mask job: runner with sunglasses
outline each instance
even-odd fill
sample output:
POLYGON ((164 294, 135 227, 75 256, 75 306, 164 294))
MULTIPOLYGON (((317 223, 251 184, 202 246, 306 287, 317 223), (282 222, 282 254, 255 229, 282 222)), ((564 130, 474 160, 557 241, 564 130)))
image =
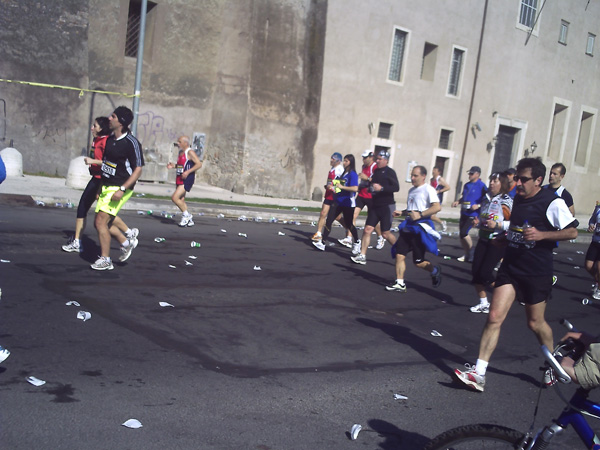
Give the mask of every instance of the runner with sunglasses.
MULTIPOLYGON (((547 189, 541 189, 547 171, 540 158, 524 158, 517 164, 517 194, 514 201, 509 228, 507 232, 507 246, 504 258, 496 279, 489 315, 481 337, 478 358, 474 366, 466 365, 466 370, 455 369, 455 374, 459 380, 476 390, 483 391, 485 384, 485 375, 489 361, 497 345, 501 327, 515 299, 525 304, 528 327, 533 331, 540 343, 554 349, 552 330, 545 319, 545 308, 551 295, 553 272, 553 250, 557 241, 576 239, 578 221, 572 215, 563 199, 547 189)), ((546 383, 552 384, 551 378, 547 376, 546 383)))

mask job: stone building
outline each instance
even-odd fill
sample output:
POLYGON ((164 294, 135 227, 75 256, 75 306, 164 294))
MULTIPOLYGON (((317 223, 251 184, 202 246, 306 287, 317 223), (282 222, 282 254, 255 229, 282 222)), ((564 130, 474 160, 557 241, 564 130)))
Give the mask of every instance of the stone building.
MULTIPOLYGON (((444 203, 453 198, 471 165, 481 165, 484 176, 512 165, 524 155, 541 156, 548 167, 558 160, 568 168, 564 184, 573 193, 578 212, 589 211, 600 196, 600 134, 596 132, 600 99, 598 83, 599 65, 595 41, 600 25, 600 3, 587 1, 549 2, 542 0, 377 0, 370 2, 355 0, 157 0, 149 1, 138 131, 148 162, 144 178, 167 180, 164 164, 175 156, 172 145, 177 135, 199 133, 205 136, 205 165, 199 175, 203 181, 238 192, 295 198, 319 197, 332 151, 357 155, 367 148, 390 148, 393 166, 403 181, 413 164, 440 165, 453 188, 444 203)), ((0 3, 0 78, 132 94, 134 81, 136 34, 131 32, 139 15, 140 0, 56 0, 52 2, 4 0, 0 3)), ((120 104, 131 105, 131 98, 61 89, 4 83, 0 81, 0 148, 12 141, 23 154, 25 171, 65 174, 69 160, 81 154, 89 143, 89 121, 120 104)), ((408 185, 403 183, 399 199, 404 199, 408 185)))

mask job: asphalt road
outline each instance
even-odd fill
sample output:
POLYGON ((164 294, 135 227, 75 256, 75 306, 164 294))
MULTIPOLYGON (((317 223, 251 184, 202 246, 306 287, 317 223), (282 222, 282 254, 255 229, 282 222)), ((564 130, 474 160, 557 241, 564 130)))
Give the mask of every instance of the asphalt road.
MULTIPOLYGON (((338 246, 319 252, 308 241, 315 229, 308 226, 233 221, 206 216, 197 218, 195 227, 180 229, 173 220, 124 212, 123 220, 141 230, 140 243, 129 261, 106 273, 89 269, 99 251, 94 228, 89 224, 82 254, 68 254, 59 249, 73 231, 74 210, 26 206, 0 195, 0 258, 11 262, 0 263, 0 343, 13 354, 0 366, 0 449, 418 449, 432 437, 449 428, 474 422, 497 423, 524 431, 530 426, 538 393, 541 357, 535 338, 526 328, 523 307, 514 304, 488 371, 486 393, 478 394, 452 382, 452 369, 475 360, 484 317, 467 311, 477 300, 470 282, 470 266, 455 260, 461 253, 457 238, 443 238, 440 248, 451 260, 434 257, 444 269, 442 287, 434 289, 427 274, 408 264, 406 294, 385 292, 384 285, 395 277, 388 248, 369 251, 366 267, 349 262, 349 250, 338 246), (357 422, 365 427, 355 442, 349 439, 348 430, 357 422), (132 417, 144 425, 134 430, 120 425, 132 417), (31 375, 47 382, 38 388, 25 380, 31 375), (85 322, 76 317, 79 310, 91 312, 91 319, 85 322), (191 240, 202 242, 200 248, 191 248, 191 240), (82 306, 66 306, 73 299, 82 306), (159 307, 162 300, 175 307, 159 307), (163 243, 154 242, 155 237, 167 238, 163 243), (394 394, 409 397, 396 401, 394 394), (436 329, 442 337, 430 335, 436 329)), ((581 267, 586 244, 561 243, 554 260, 558 281, 547 315, 558 338, 564 334, 557 320, 565 316, 582 329, 597 329, 598 304, 583 306, 580 300, 589 295, 590 278, 581 267)), ((544 391, 536 426, 558 415, 563 406, 553 391, 544 391)), ((562 448, 578 448, 571 429, 561 437, 562 448)), ((342 237, 341 229, 335 229, 332 237, 342 237)), ((112 255, 116 259, 119 250, 113 244, 112 255)))

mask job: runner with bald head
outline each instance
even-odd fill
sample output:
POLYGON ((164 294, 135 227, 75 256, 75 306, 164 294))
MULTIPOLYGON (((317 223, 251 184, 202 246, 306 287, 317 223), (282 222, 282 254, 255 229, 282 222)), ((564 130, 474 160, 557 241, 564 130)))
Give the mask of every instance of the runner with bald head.
POLYGON ((182 218, 179 224, 182 227, 190 227, 194 225, 192 218, 192 214, 188 212, 188 208, 185 199, 186 193, 190 191, 195 181, 195 172, 202 167, 202 163, 194 150, 190 146, 190 140, 188 136, 181 136, 174 145, 180 149, 176 165, 170 162, 166 165, 168 169, 176 168, 176 189, 171 199, 182 212, 182 218))

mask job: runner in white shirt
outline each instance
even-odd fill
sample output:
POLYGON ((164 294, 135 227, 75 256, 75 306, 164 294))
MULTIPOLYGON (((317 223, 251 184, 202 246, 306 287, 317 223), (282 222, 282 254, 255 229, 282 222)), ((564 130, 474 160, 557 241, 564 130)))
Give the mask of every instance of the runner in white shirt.
POLYGON ((393 216, 407 216, 406 220, 399 225, 399 236, 395 245, 396 257, 395 267, 396 273, 396 281, 392 284, 385 287, 387 291, 407 292, 404 280, 404 275, 406 268, 406 255, 412 251, 414 265, 431 273, 433 287, 438 287, 441 283, 441 267, 433 265, 430 261, 425 259, 425 252, 429 251, 437 255, 438 251, 436 242, 441 237, 435 230, 431 216, 441 210, 438 196, 436 190, 430 185, 426 183, 427 169, 423 166, 415 166, 411 174, 411 181, 413 185, 408 194, 406 211, 395 211, 393 216))

